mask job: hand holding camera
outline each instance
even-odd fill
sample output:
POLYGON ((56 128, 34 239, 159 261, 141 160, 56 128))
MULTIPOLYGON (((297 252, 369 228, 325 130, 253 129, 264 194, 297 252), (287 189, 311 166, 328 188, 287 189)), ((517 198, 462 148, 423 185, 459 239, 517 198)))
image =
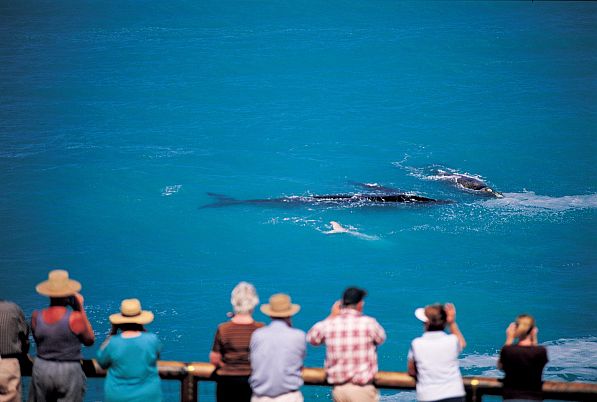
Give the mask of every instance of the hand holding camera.
POLYGON ((83 309, 84 298, 80 293, 76 293, 75 295, 69 297, 69 302, 68 300, 69 305, 73 308, 74 311, 82 311, 83 309))

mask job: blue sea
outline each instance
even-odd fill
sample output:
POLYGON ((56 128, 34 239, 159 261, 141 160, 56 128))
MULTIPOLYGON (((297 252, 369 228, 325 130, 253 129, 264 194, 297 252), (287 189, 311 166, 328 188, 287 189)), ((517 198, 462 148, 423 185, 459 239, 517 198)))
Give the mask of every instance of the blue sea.
MULTIPOLYGON (((385 327, 389 339, 379 350, 380 370, 405 371, 409 342, 423 330, 413 314, 414 308, 436 302, 454 302, 468 346, 460 359, 463 374, 501 376, 494 364, 508 324, 521 312, 536 316, 540 340, 549 347, 548 379, 597 382, 597 135, 597 3, 546 2, 243 1, 0 1, 0 296, 20 304, 28 316, 48 301, 33 290, 51 269, 63 268, 82 283, 86 306, 100 345, 109 330, 108 315, 117 311, 122 298, 138 297, 157 317, 149 327, 164 341, 163 360, 207 361, 217 324, 228 318, 230 291, 241 279, 254 283, 263 302, 276 292, 288 292, 302 307, 293 324, 305 330, 323 317, 346 286, 359 285, 369 292, 364 309, 385 327), (425 205, 238 203, 201 208, 218 201, 210 192, 241 200, 370 192, 365 182, 453 203, 425 205), (476 176, 504 194, 502 200, 479 196, 437 178, 436 170, 476 176), (337 221, 352 232, 329 235, 330 221, 337 221)), ((322 367, 325 349, 309 347, 305 365, 322 367)), ((304 387, 306 400, 329 400, 329 388, 304 387)), ((382 401, 413 401, 414 392, 383 391, 382 401)), ((102 400, 102 380, 90 380, 86 401, 102 400)), ((177 401, 178 383, 162 382, 166 400, 177 401)), ((213 401, 214 385, 206 382, 199 387, 202 400, 213 401)), ((83 352, 93 358, 97 345, 83 352)))

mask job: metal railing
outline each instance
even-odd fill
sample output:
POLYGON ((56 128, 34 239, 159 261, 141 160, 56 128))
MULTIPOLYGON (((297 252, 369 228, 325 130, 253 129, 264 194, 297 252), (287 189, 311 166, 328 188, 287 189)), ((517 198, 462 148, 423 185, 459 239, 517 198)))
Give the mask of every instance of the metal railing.
MULTIPOLYGON (((199 381, 215 381, 214 374, 215 366, 209 363, 201 362, 186 363, 175 361, 158 361, 158 370, 160 377, 165 380, 180 380, 180 402, 198 402, 198 395, 199 381)), ((543 385, 544 399, 579 401, 597 401, 597 383, 545 381, 543 385)), ((464 377, 463 381, 467 395, 467 401, 478 402, 482 400, 483 395, 502 395, 502 384, 500 379, 485 377, 464 377)), ((400 372, 379 371, 375 376, 374 385, 380 389, 415 390, 415 379, 406 373, 400 372)), ((327 383, 324 368, 303 368, 302 375, 306 386, 331 386, 327 383)), ((102 369, 96 361, 87 359, 81 361, 83 370, 88 378, 100 378, 106 376, 106 370, 102 369)), ((22 376, 31 376, 31 365, 22 365, 22 376)))

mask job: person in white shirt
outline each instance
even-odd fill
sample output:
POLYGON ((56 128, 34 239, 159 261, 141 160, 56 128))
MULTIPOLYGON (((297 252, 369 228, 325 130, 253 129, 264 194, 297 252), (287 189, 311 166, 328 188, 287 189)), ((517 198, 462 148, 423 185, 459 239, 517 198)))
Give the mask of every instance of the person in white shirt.
POLYGON ((416 338, 412 341, 408 356, 408 371, 410 375, 416 378, 416 395, 418 401, 427 402, 464 402, 466 393, 464 388, 459 366, 458 356, 467 344, 455 321, 456 311, 453 304, 448 303, 444 305, 437 304, 415 309, 415 316, 424 323, 425 333, 420 337, 416 338), (447 325, 451 334, 444 332, 447 325))

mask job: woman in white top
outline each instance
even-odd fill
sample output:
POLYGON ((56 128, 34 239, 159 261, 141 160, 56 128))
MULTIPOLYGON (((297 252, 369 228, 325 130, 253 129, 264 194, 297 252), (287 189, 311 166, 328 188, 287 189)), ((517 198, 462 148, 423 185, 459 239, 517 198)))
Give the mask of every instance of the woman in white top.
POLYGON ((454 305, 449 303, 444 305, 437 304, 416 309, 415 316, 424 323, 425 333, 412 341, 408 356, 408 372, 417 379, 416 390, 417 400, 427 402, 464 402, 466 395, 459 367, 458 356, 465 346, 466 342, 455 321, 456 311, 454 305), (444 332, 447 325, 451 334, 444 332))

